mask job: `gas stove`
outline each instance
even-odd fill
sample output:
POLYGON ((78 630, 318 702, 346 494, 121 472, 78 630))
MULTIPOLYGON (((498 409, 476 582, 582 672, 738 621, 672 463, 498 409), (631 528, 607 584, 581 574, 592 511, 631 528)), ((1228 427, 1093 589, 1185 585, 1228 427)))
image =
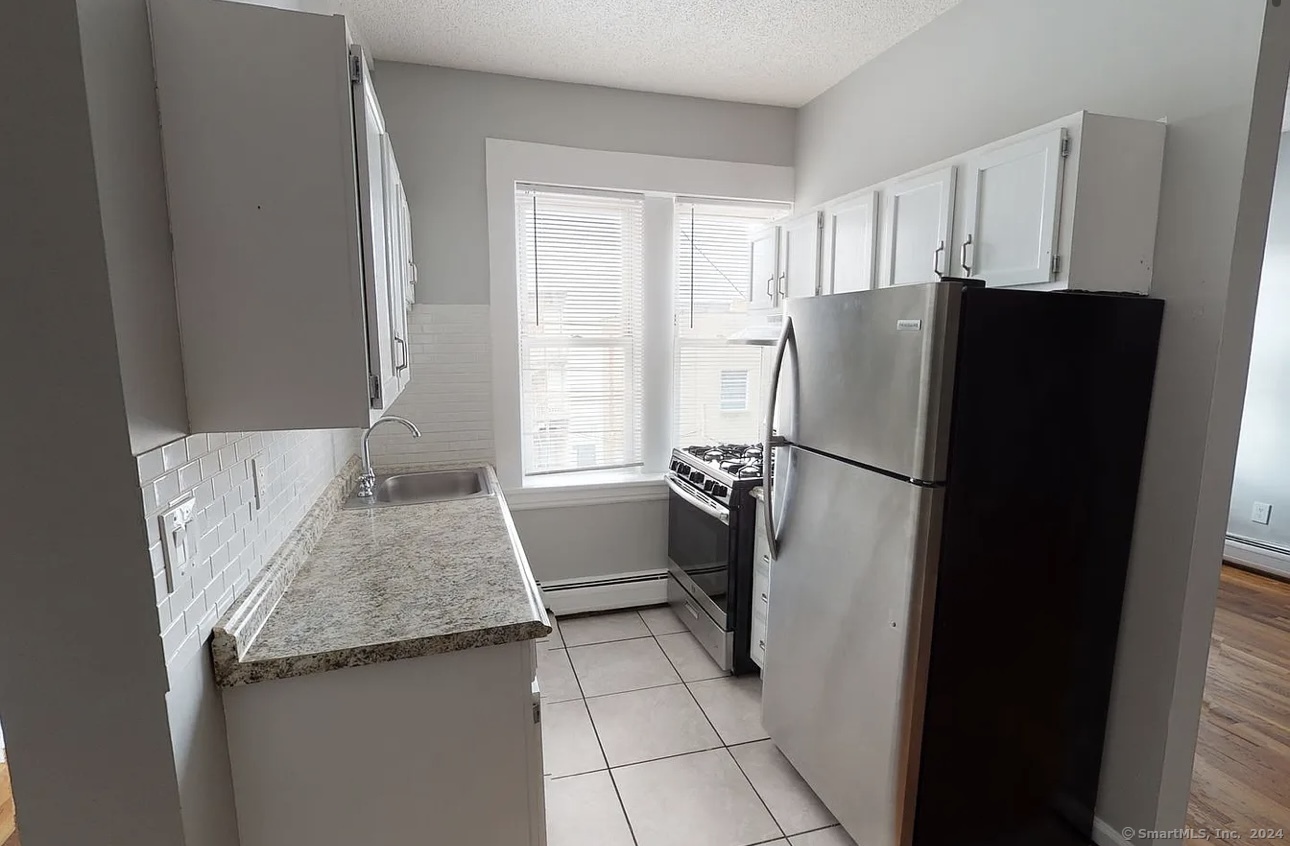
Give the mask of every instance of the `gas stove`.
POLYGON ((698 445, 673 450, 669 469, 679 478, 688 482, 702 492, 729 505, 731 489, 749 489, 762 482, 762 446, 755 444, 742 445, 730 444, 698 445))
POLYGON ((749 649, 751 627, 753 556, 756 502, 751 491, 762 482, 762 446, 756 445, 716 444, 674 449, 666 479, 669 489, 668 553, 669 561, 668 602, 721 668, 738 673, 756 671, 749 649))

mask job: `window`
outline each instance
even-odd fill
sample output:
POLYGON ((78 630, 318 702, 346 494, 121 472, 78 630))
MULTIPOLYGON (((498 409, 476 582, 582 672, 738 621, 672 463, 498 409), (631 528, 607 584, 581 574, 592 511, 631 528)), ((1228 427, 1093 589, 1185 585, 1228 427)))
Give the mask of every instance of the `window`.
POLYGON ((516 190, 517 291, 519 302, 522 464, 525 476, 641 466, 642 462, 643 244, 643 197, 524 186, 516 190))
POLYGON ((528 486, 563 485, 562 475, 587 471, 659 472, 672 445, 757 440, 765 365, 764 347, 731 344, 728 338, 764 317, 748 313, 749 235, 786 210, 785 204, 711 201, 677 201, 674 197, 514 183, 519 399, 518 463, 528 486))
POLYGON ((748 443, 760 439, 762 388, 769 371, 766 347, 730 344, 728 338, 761 318, 749 313, 750 236, 787 210, 782 204, 722 203, 711 201, 678 201, 676 207, 676 272, 674 300, 675 325, 673 395, 674 441, 681 445, 726 442, 748 443))
POLYGON ((746 411, 748 407, 748 396, 749 370, 722 370, 720 376, 720 409, 724 412, 739 412, 746 411))

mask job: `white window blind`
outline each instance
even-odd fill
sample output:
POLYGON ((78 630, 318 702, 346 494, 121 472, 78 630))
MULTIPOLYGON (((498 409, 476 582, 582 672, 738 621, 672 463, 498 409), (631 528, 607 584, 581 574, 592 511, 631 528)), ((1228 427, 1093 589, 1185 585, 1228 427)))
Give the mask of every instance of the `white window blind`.
POLYGON ((748 402, 748 383, 749 371, 745 369, 735 370, 721 370, 720 377, 720 407, 723 412, 739 412, 747 410, 748 402))
POLYGON ((524 474, 531 475, 638 466, 642 463, 643 197, 520 186, 516 191, 517 273, 520 325, 522 448, 524 474))
POLYGON ((727 339, 753 322, 764 322, 765 318, 748 313, 751 235, 789 208, 779 204, 745 204, 677 201, 676 208, 676 261, 674 371, 674 440, 679 445, 727 442, 747 443, 759 440, 762 393, 767 371, 764 347, 728 344, 727 339), (734 373, 743 373, 742 389, 736 409, 734 373))

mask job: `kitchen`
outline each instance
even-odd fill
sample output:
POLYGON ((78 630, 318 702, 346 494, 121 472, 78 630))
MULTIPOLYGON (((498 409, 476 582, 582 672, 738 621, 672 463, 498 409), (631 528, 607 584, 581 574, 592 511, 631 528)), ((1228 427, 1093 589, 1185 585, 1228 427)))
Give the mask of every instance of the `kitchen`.
MULTIPOLYGON (((188 186, 204 189, 216 188, 233 192, 238 181, 270 185, 276 177, 274 169, 307 168, 306 144, 297 151, 299 160, 278 156, 271 159, 274 167, 250 172, 239 179, 210 179, 224 169, 195 167, 190 171, 170 163, 175 142, 166 140, 167 85, 175 78, 164 76, 164 61, 159 58, 157 71, 172 227, 176 236, 176 286, 180 313, 188 421, 181 429, 183 437, 138 449, 139 464, 132 484, 143 495, 145 520, 135 520, 151 551, 159 552, 148 574, 158 591, 170 590, 168 571, 182 569, 187 558, 167 560, 155 517, 188 490, 199 491, 209 481, 212 499, 207 502, 204 491, 196 496, 205 515, 209 508, 226 509, 217 524, 207 515, 204 531, 196 531, 197 569, 203 569, 233 538, 219 536, 226 519, 249 542, 233 560, 237 569, 212 572, 199 607, 193 592, 181 602, 171 602, 165 595, 169 618, 161 620, 169 693, 166 697, 170 735, 166 744, 175 750, 172 767, 178 770, 180 785, 160 788, 185 795, 186 829, 198 816, 209 820, 221 820, 220 803, 231 804, 230 788, 219 786, 218 770, 224 718, 208 659, 204 654, 204 640, 233 604, 251 585, 251 579, 273 570, 274 550, 293 548, 292 531, 305 527, 310 533, 323 535, 338 522, 314 526, 307 516, 317 502, 336 502, 336 521, 354 513, 343 508, 357 469, 349 458, 359 451, 358 432, 375 422, 368 409, 354 406, 353 385, 360 384, 360 396, 367 395, 366 373, 355 381, 356 361, 367 367, 367 354, 355 354, 365 348, 362 340, 375 334, 379 340, 374 345, 388 370, 377 375, 384 408, 398 415, 404 397, 432 412, 429 417, 416 413, 405 414, 423 430, 421 438, 395 433, 393 426, 382 426, 371 439, 371 453, 378 472, 397 466, 495 466, 495 475, 477 483, 481 493, 486 488, 500 495, 475 498, 511 506, 513 524, 505 533, 519 538, 515 562, 527 559, 557 617, 618 607, 649 607, 664 603, 670 583, 681 584, 679 577, 668 582, 666 572, 669 496, 661 474, 673 459, 669 456, 673 444, 663 435, 668 429, 642 422, 639 427, 623 427, 643 463, 656 469, 657 477, 604 481, 593 485, 529 484, 525 481, 525 437, 548 443, 554 430, 530 428, 522 393, 520 350, 555 343, 550 332, 542 339, 522 336, 521 328, 529 325, 526 312, 529 300, 520 296, 524 268, 520 266, 519 245, 516 243, 517 184, 585 188, 587 186, 612 187, 625 194, 641 194, 640 229, 644 267, 674 266, 674 245, 680 240, 680 230, 661 224, 660 210, 664 204, 674 216, 681 202, 732 197, 751 203, 794 203, 794 215, 779 221, 781 232, 762 242, 776 250, 762 249, 761 254, 779 252, 785 257, 783 288, 752 283, 760 282, 759 274, 750 271, 749 297, 765 296, 770 302, 755 304, 765 324, 778 323, 782 331, 785 314, 792 317, 803 284, 811 293, 839 290, 837 264, 845 269, 866 267, 865 257, 838 248, 847 244, 867 244, 863 234, 856 240, 854 232, 864 233, 869 216, 873 247, 867 265, 872 275, 896 281, 907 267, 922 282, 932 278, 932 268, 945 276, 974 275, 989 281, 988 232, 964 229, 971 216, 964 213, 968 187, 974 182, 969 168, 1005 146, 1034 142, 1037 137, 1063 130, 1068 138, 1074 137, 1069 156, 1062 156, 1060 131, 1057 145, 1044 144, 1030 161, 1059 164, 1064 192, 1051 196, 1039 191, 1036 207, 1048 206, 1055 224, 1038 236, 1042 242, 1046 232, 1053 245, 1046 254, 1032 249, 1031 265, 1019 269, 1030 274, 1037 284, 1050 284, 1056 287, 1097 285, 1098 269, 1080 270, 1081 259, 1098 253, 1079 246, 1086 237, 1090 243, 1119 245, 1110 251, 1119 260, 1134 254, 1149 269, 1138 281, 1129 281, 1116 287, 1143 290, 1150 284, 1153 292, 1162 284, 1160 250, 1155 246, 1161 235, 1155 224, 1156 201, 1163 190, 1160 177, 1159 146, 1166 145, 1165 131, 1153 118, 1164 112, 1164 105, 1141 108, 1109 103, 1098 107, 1107 114, 1134 114, 1144 119, 1130 123, 1144 125, 1145 148, 1156 145, 1155 197, 1144 203, 1151 208, 1144 222, 1142 214, 1126 213, 1123 219, 1099 211, 1100 208, 1121 208, 1126 201, 1102 197, 1103 207, 1096 201, 1108 185, 1131 197, 1141 197, 1142 181, 1151 182, 1151 167, 1136 167, 1131 172, 1108 177, 1105 170, 1098 175, 1097 131, 1085 131, 1087 122, 1097 115, 1083 115, 1084 103, 1058 98, 1067 107, 1057 111, 1047 106, 1040 118, 1007 123, 1006 129, 972 136, 933 147, 935 154, 913 150, 897 165, 893 160, 874 166, 882 169, 866 176, 853 170, 841 178, 823 179, 809 164, 799 165, 792 146, 810 145, 812 116, 808 109, 804 124, 795 130, 790 115, 768 109, 730 106, 729 115, 746 114, 749 119, 779 125, 774 137, 786 139, 780 148, 767 156, 769 146, 760 152, 749 149, 754 144, 777 145, 764 134, 756 142, 749 139, 755 132, 732 139, 725 153, 699 149, 711 136, 699 139, 697 147, 677 150, 675 142, 635 145, 635 151, 619 154, 638 157, 625 166, 593 154, 596 149, 615 149, 621 142, 596 143, 598 130, 593 128, 583 142, 539 132, 517 134, 502 128, 485 130, 464 154, 477 164, 460 168, 444 159, 431 165, 403 149, 418 149, 415 131, 400 136, 400 130, 420 123, 450 124, 452 121, 437 120, 426 110, 415 107, 416 99, 435 86, 450 87, 460 84, 459 94, 484 99, 509 84, 496 77, 470 76, 468 72, 432 71, 414 66, 377 63, 368 69, 373 90, 379 96, 394 158, 383 161, 377 156, 378 167, 368 172, 398 173, 403 175, 387 183, 388 193, 381 204, 381 215, 395 221, 404 211, 399 201, 399 185, 409 200, 406 215, 411 224, 411 238, 384 241, 387 257, 405 249, 417 262, 415 269, 406 267, 401 289, 387 280, 385 295, 368 298, 386 302, 388 316, 396 316, 403 309, 407 325, 390 324, 389 336, 381 337, 381 319, 374 334, 357 329, 351 313, 346 314, 346 295, 338 283, 333 289, 324 280, 336 280, 345 275, 336 270, 346 262, 340 247, 329 259, 324 248, 345 239, 319 239, 316 234, 311 239, 304 217, 286 209, 265 204, 263 216, 248 215, 241 222, 241 236, 251 239, 258 246, 235 257, 199 251, 198 260, 186 265, 183 233, 195 230, 183 225, 185 218, 206 227, 209 234, 219 225, 237 225, 239 222, 222 220, 218 215, 198 215, 175 200, 176 184, 188 173, 206 174, 206 184, 200 178, 188 186), (203 271, 251 275, 264 272, 268 263, 280 277, 303 273, 318 283, 309 296, 318 295, 320 312, 329 308, 329 318, 315 325, 299 325, 300 290, 286 292, 276 303, 266 297, 255 309, 257 313, 272 312, 269 320, 249 325, 237 313, 216 315, 228 302, 202 302, 193 281, 203 271), (460 253, 436 245, 460 232, 468 220, 477 233, 486 221, 486 247, 461 250, 460 253), (255 396, 240 389, 219 399, 217 394, 235 381, 228 375, 236 370, 237 379, 245 379, 244 373, 263 370, 264 385, 278 380, 273 388, 255 396), (263 329, 290 326, 293 336, 350 340, 285 347, 263 329), (800 237, 816 237, 816 272, 803 275, 796 264, 800 256, 813 254, 810 245, 804 249, 793 242, 800 237), (434 191, 429 186, 441 186, 446 195, 472 182, 474 196, 467 202, 433 200, 434 191), (240 325, 239 347, 222 353, 218 345, 221 326, 240 325), (906 210, 919 217, 919 223, 900 224, 895 242, 890 241, 885 227, 893 210, 898 217, 906 210), (720 168, 697 168, 676 159, 707 158, 746 166, 718 174, 720 168), (228 490, 222 490, 222 497, 236 491, 240 502, 231 512, 227 500, 215 505, 213 482, 227 472, 228 490), (286 267, 274 253, 307 253, 318 263, 307 268, 286 267), (452 286, 486 278, 494 290, 457 296, 450 293, 452 286), (544 150, 499 146, 487 139, 529 138, 514 145, 540 146, 544 150), (437 280, 432 288, 440 294, 422 300, 428 266, 437 280), (602 175, 616 168, 637 172, 637 177, 609 178, 602 175), (407 288, 416 289, 417 306, 406 312, 407 288), (212 550, 200 545, 214 526, 216 546, 212 550), (444 179, 427 178, 427 169, 453 171, 444 179), (902 251, 903 238, 912 230, 916 233, 914 246, 902 251), (346 490, 330 494, 333 479, 341 475, 347 484, 336 486, 346 490), (288 249, 277 239, 299 238, 299 247, 288 249), (852 233, 852 240, 834 240, 837 228, 852 233), (580 159, 578 175, 569 176, 571 157, 580 159), (444 407, 455 396, 465 396, 458 408, 444 407), (866 211, 864 194, 873 192, 872 211, 866 211), (411 80, 421 79, 428 87, 414 92, 411 80), (1074 158, 1078 166, 1062 165, 1054 160, 1074 158), (745 159, 735 159, 733 153, 744 144, 745 159), (682 179, 672 166, 690 169, 682 179), (516 167, 527 168, 527 175, 516 178, 516 167), (328 373, 332 378, 315 381, 315 374, 328 373), (1047 273, 1047 283, 1037 280, 1036 272, 1047 273), (650 234, 663 232, 668 237, 650 239, 650 234), (951 182, 936 176, 948 170, 951 182), (204 268, 201 259, 219 259, 204 268), (243 260, 240 269, 224 263, 243 260), (512 264, 509 273, 496 259, 512 264), (1055 115, 1072 114, 1071 118, 1054 120, 1055 115), (852 215, 841 204, 852 202, 852 215), (209 467, 209 477, 203 475, 203 462, 209 467), (147 500, 150 487, 156 506, 147 500), (439 262, 452 266, 441 272, 439 262), (491 429, 491 437, 476 434, 491 429), (787 304, 773 302, 782 295, 787 304), (657 194, 668 195, 665 205, 657 194), (658 244, 672 242, 665 251, 658 244), (1083 215, 1075 209, 1093 209, 1083 215), (957 192, 947 185, 959 183, 957 192), (206 404, 202 397, 217 398, 206 404), (818 210, 813 221, 807 216, 818 210)), ((720 372, 748 369, 748 377, 722 380, 712 403, 757 408, 755 417, 764 409, 763 377, 768 377, 772 348, 749 345, 762 361, 763 372, 755 373, 753 366, 718 368, 720 372)), ((224 697, 224 705, 235 699, 248 700, 256 690, 314 680, 320 684, 352 672, 393 670, 401 661, 386 661, 311 675, 234 686, 224 697)), ((290 125, 301 117, 297 112, 276 114, 265 108, 256 123, 261 138, 300 132, 302 127, 290 125)), ((643 293, 640 307, 642 333, 665 326, 672 315, 658 302, 643 293)), ((12 722, 6 708, 6 734, 20 739, 13 741, 18 766, 21 767, 24 721, 30 726, 34 715, 17 708, 12 722)), ((221 124, 215 111, 195 117, 188 140, 221 135, 221 124)), ((291 76, 280 68, 281 62, 257 71, 249 60, 254 50, 247 46, 246 78, 262 82, 291 76)), ((497 623, 498 627, 527 627, 528 634, 536 634, 535 625, 543 622, 543 607, 497 623)), ((547 288, 546 293, 535 291, 535 311, 547 311, 553 281, 547 274, 534 274, 534 288, 547 288)), ((529 81, 516 81, 503 110, 513 107, 544 84, 529 81)), ((768 603, 772 609, 767 632, 767 663, 774 666, 776 601, 768 603)), ((331 101, 300 99, 300 111, 315 109, 309 117, 321 121, 331 101)), ((244 308, 248 298, 265 297, 268 291, 246 283, 236 297, 244 308)), ((661 95, 642 95, 632 102, 643 109, 662 108, 661 95)), ((667 384, 655 378, 642 384, 642 395, 667 393, 667 384)), ((531 712, 532 691, 515 684, 517 706, 521 703, 531 712)), ((431 506, 401 506, 371 510, 380 514, 410 513, 431 506)), ((234 730, 238 718, 228 719, 231 745, 253 736, 234 730)), ((792 491, 792 484, 771 485, 771 502, 793 502, 781 499, 781 492, 792 491)), ((408 661, 444 661, 450 653, 441 650, 408 661)), ((329 221, 327 231, 362 232, 350 222, 336 230, 337 221, 329 221)), ((659 356, 663 347, 644 342, 642 356, 659 356)), ((1043 168, 1037 183, 1047 190, 1057 186, 1043 168)), ((237 748, 233 750, 234 783, 241 789, 237 748)), ((648 413, 666 420, 657 403, 643 403, 648 413)), ((533 316, 532 324, 554 330, 553 321, 533 316)), ((368 251, 368 259, 377 264, 373 244, 362 245, 356 252, 368 251)), ((1113 819, 1139 812, 1109 807, 1113 819)), ((112 143, 111 135, 94 134, 94 145, 112 143)), ((1160 231, 1166 234, 1171 217, 1162 209, 1160 231)), ((618 207, 614 213, 621 222, 636 213, 618 207)), ((212 839, 221 836, 210 831, 227 825, 226 820, 203 829, 212 839)), ((677 119, 684 120, 689 103, 677 103, 677 119)), ((41 811, 38 802, 31 803, 38 832, 41 811)), ((786 522, 779 533, 786 544, 792 521, 786 522)), ((609 96, 597 89, 586 93, 593 100, 609 96)), ((199 67, 198 51, 193 49, 189 68, 199 67)), ((683 632, 650 633, 649 638, 660 639, 683 632)), ((588 456, 588 447, 570 450, 574 456, 588 456)), ((318 540, 315 555, 327 549, 325 540, 318 540)), ((834 452, 848 460, 856 460, 840 447, 834 452)), ((973 10, 964 11, 957 21, 970 20, 973 10)), ((318 192, 334 189, 334 185, 316 184, 318 192)), ((1109 766, 1108 777, 1114 782, 1118 769, 1109 766)), ((218 96, 203 102, 229 104, 218 96)), ((310 564, 294 577, 307 578, 310 564)), ((425 644, 427 649, 440 650, 445 644, 425 644)), ((273 85, 259 85, 266 98, 273 85)), ((349 80, 331 91, 349 90, 349 80)), ((745 440, 750 444, 761 437, 760 431, 745 440)), ((1116 745, 1108 741, 1113 765, 1116 745)), ((791 369, 795 360, 791 350, 786 354, 791 369)), ((571 646, 570 649, 595 646, 594 642, 571 646)), ((771 809, 772 821, 787 835, 771 809)), ((18 782, 19 802, 22 796, 21 768, 18 782)), ((112 306, 119 311, 124 305, 113 298, 112 306)), ((229 91, 236 79, 223 79, 229 91)), ((372 520, 398 520, 373 514, 372 520)), ((903 315, 898 320, 930 319, 903 315)), ((732 640, 741 641, 742 635, 732 630, 732 640)), ((779 258, 770 264, 779 275, 779 258)), ((819 776, 810 776, 818 791, 819 776)), ((120 236, 119 231, 105 233, 110 238, 120 236)), ((548 710, 561 703, 541 704, 548 710)), ((591 121, 594 127, 603 123, 603 118, 591 121)), ((183 556, 182 544, 177 545, 176 554, 183 556)), ((303 196, 290 199, 310 204, 303 196)), ((932 337, 935 333, 926 330, 921 337, 932 337)), ((676 442, 688 446, 712 444, 676 442)), ((1116 275, 1133 278, 1127 270, 1116 275)), ((196 74, 183 81, 192 85, 196 74)), ((321 52, 309 55, 323 61, 321 52)), ((596 114, 596 107, 589 104, 589 113, 596 114)), ((714 485, 725 483, 713 475, 714 485)), ((715 106, 704 106, 708 111, 719 111, 715 106)), ((202 835, 188 833, 189 841, 202 835)), ((272 38, 290 38, 278 32, 272 38)), ((403 681, 390 677, 391 685, 403 681)), ((323 127, 314 136, 322 139, 323 127)), ((238 795, 240 817, 243 801, 238 795)), ((453 650, 465 654, 476 650, 453 650)))

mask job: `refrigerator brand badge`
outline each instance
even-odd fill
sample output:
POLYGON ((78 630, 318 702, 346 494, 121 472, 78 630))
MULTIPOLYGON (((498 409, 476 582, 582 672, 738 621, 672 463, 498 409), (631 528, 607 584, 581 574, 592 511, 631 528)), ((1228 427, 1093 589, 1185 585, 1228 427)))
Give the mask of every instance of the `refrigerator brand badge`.
POLYGON ((921 331, 921 319, 901 319, 896 321, 896 325, 897 331, 905 331, 914 332, 921 331))

